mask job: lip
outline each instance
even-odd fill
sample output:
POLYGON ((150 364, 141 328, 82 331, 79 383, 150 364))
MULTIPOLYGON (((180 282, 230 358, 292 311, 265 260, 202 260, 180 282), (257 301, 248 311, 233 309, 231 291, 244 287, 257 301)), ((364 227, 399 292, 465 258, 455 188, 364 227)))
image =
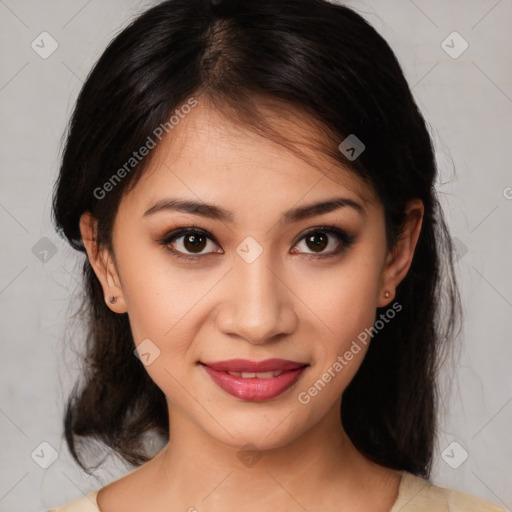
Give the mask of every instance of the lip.
POLYGON ((227 393, 237 398, 248 401, 264 401, 277 397, 290 388, 297 382, 308 364, 282 359, 269 359, 262 361, 253 361, 241 359, 232 359, 232 360, 213 362, 202 362, 201 365, 216 384, 227 393), (278 376, 267 378, 245 378, 231 375, 226 372, 243 372, 254 373, 275 372, 283 372, 278 376))
POLYGON ((280 371, 285 371, 294 370, 305 366, 308 364, 294 361, 274 358, 261 361, 254 361, 243 359, 236 359, 214 362, 203 362, 203 364, 215 370, 225 372, 251 372, 255 373, 259 372, 280 371))

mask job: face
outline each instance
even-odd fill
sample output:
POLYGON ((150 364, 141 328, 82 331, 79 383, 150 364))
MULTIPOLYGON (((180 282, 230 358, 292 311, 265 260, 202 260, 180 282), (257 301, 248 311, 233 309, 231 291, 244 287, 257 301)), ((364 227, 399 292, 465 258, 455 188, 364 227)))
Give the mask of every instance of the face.
MULTIPOLYGON (((262 449, 280 447, 313 427, 340 405, 340 396, 357 371, 368 348, 360 334, 374 325, 376 308, 392 302, 383 298, 385 289, 392 291, 408 269, 416 236, 397 257, 387 254, 383 208, 375 196, 354 174, 318 153, 310 153, 314 166, 282 146, 235 125, 214 110, 200 104, 173 129, 172 138, 162 140, 141 180, 121 201, 113 228, 114 266, 109 258, 91 260, 107 296, 118 295, 118 303, 108 306, 118 313, 127 312, 135 341, 150 376, 168 398, 169 411, 224 444, 240 447, 250 442, 262 449), (259 366, 250 363, 276 360, 259 366)), ((312 137, 312 127, 298 118, 292 121, 274 116, 274 125, 281 133, 312 137)))

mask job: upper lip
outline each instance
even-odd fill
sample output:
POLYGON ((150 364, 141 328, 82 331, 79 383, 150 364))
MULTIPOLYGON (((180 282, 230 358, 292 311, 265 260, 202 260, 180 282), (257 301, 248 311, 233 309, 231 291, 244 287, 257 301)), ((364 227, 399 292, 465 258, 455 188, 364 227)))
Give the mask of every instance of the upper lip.
POLYGON ((254 361, 242 359, 234 359, 222 361, 208 362, 203 362, 201 363, 217 371, 230 372, 248 372, 255 373, 275 371, 288 371, 297 369, 308 365, 306 363, 296 362, 294 361, 274 358, 261 361, 254 361))

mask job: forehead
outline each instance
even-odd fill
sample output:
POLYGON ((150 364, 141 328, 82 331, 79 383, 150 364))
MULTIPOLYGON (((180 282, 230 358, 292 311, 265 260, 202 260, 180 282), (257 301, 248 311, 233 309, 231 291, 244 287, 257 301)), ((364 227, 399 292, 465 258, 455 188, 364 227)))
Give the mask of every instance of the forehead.
POLYGON ((321 196, 338 194, 363 202, 372 203, 376 201, 372 189, 350 170, 321 151, 318 142, 322 142, 322 132, 311 119, 289 109, 285 110, 272 108, 262 104, 261 109, 270 126, 299 152, 293 151, 272 137, 256 133, 248 126, 235 122, 205 101, 198 101, 197 105, 179 120, 153 151, 149 165, 128 198, 142 207, 167 195, 177 195, 213 202, 230 203, 235 208, 255 208, 280 206, 286 210, 286 203, 309 202, 321 196))

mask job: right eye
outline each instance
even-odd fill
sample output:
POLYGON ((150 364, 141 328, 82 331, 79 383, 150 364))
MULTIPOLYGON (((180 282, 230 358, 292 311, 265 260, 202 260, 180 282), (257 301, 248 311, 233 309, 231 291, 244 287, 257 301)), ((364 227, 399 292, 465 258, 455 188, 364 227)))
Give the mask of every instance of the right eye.
POLYGON ((218 244, 213 239, 207 232, 201 229, 193 228, 180 228, 167 234, 160 240, 160 244, 164 246, 176 257, 191 260, 195 260, 206 255, 216 253, 223 253, 222 249, 218 251, 213 250, 202 252, 209 247, 211 248, 218 244))

